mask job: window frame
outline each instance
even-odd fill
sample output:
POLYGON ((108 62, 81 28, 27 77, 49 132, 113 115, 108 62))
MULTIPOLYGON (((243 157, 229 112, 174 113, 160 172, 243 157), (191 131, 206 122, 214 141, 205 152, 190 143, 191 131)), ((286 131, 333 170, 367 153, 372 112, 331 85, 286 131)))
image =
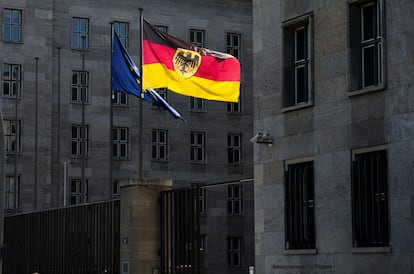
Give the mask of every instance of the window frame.
POLYGON ((206 188, 202 187, 200 187, 199 190, 199 211, 201 216, 206 216, 207 214, 206 206, 207 204, 207 198, 206 194, 207 192, 206 188))
POLYGON ((69 198, 70 205, 76 205, 88 203, 89 197, 89 180, 87 179, 84 180, 85 184, 82 184, 82 179, 80 178, 71 178, 70 183, 70 192, 69 190, 70 196, 70 200, 69 198), (73 186, 74 182, 76 184, 76 188, 74 192, 73 190, 73 186), (72 201, 73 197, 76 200, 74 204, 73 202, 72 201))
POLYGON ((129 44, 129 32, 130 28, 129 26, 129 22, 115 20, 114 22, 113 20, 113 26, 114 32, 116 32, 120 40, 122 45, 128 50, 129 44), (121 26, 124 26, 125 28, 125 33, 122 32, 121 26))
POLYGON ((228 216, 242 216, 244 211, 243 202, 243 195, 244 189, 242 185, 238 184, 234 184, 232 185, 228 185, 227 188, 227 212, 228 216), (239 210, 237 211, 235 210, 237 203, 239 210), (239 194, 237 196, 236 193, 236 188, 239 194))
POLYGON ((207 154, 206 150, 207 146, 206 147, 207 133, 204 131, 191 131, 190 134, 190 162, 193 163, 206 163, 207 161, 207 154), (199 138, 197 137, 201 137, 201 143, 199 142, 199 138))
POLYGON ((113 127, 113 131, 112 136, 113 155, 112 156, 114 160, 128 160, 129 158, 129 139, 130 141, 129 132, 129 128, 127 127, 113 127), (123 139, 122 136, 126 136, 123 139))
POLYGON ((354 0, 348 2, 348 91, 348 96, 355 96, 363 94, 386 89, 387 83, 386 41, 385 24, 385 13, 384 4, 385 0, 354 0), (369 39, 364 40, 364 14, 363 9, 370 6, 374 6, 372 15, 373 19, 371 28, 373 36, 369 39), (372 65, 373 83, 369 85, 365 83, 366 70, 365 53, 364 49, 372 48, 373 52, 372 65))
POLYGON ((315 250, 316 246, 315 205, 315 190, 314 167, 314 163, 313 159, 299 159, 301 160, 285 161, 285 180, 284 184, 285 194, 285 250, 315 250), (306 211, 298 210, 306 207, 306 211))
POLYGON ((14 93, 14 89, 13 87, 15 83, 17 86, 17 98, 22 98, 22 86, 23 82, 22 77, 23 76, 22 69, 22 65, 20 64, 6 63, 6 62, 2 64, 2 97, 13 99, 11 98, 16 98, 16 94, 12 94, 14 93), (13 68, 18 68, 18 79, 14 79, 13 72, 13 68), (10 76, 9 77, 5 77, 5 68, 9 66, 9 72, 10 76), (8 84, 8 88, 9 94, 5 94, 5 86, 7 82, 8 84))
POLYGON ((390 235, 388 187, 388 153, 386 145, 360 149, 352 150, 351 181, 352 222, 352 244, 356 252, 360 249, 371 248, 385 248, 390 247, 390 235), (360 172, 364 164, 373 170, 368 170, 360 172), (368 175, 376 174, 375 179, 369 180, 368 175), (367 229, 365 234, 361 231, 361 227, 367 229), (369 214, 370 218, 364 218, 364 214, 369 214), (362 193, 367 190, 373 190, 369 193, 362 193), (379 237, 373 237, 377 232, 382 235, 376 235, 379 237), (375 230, 383 230, 383 234, 375 230), (360 182, 365 178, 367 182, 360 182), (374 183, 370 188, 369 183, 374 183), (378 222, 377 227, 374 227, 376 222, 378 222), (376 209, 374 203, 378 203, 376 209), (382 175, 381 179, 378 171, 382 175), (358 189, 357 184, 361 184, 358 189))
POLYGON ((242 162, 242 134, 238 133, 228 133, 226 134, 227 144, 227 164, 232 165, 240 165, 242 162), (236 136, 238 139, 238 145, 235 145, 235 140, 236 136), (236 159, 236 155, 238 152, 238 162, 236 159))
POLYGON ((168 129, 152 129, 151 140, 151 160, 154 161, 167 162, 169 157, 169 140, 168 129), (164 135, 164 141, 161 140, 161 133, 165 134, 164 135), (161 157, 162 152, 160 151, 164 151, 164 157, 161 157))
POLYGON ((241 268, 242 266, 242 237, 238 236, 228 236, 227 239, 227 263, 229 268, 241 268), (234 263, 234 256, 235 254, 238 258, 238 263, 234 263), (234 244, 234 240, 238 242, 238 248, 236 248, 234 244))
POLYGON ((282 96, 283 100, 282 105, 282 111, 284 112, 313 106, 314 102, 314 41, 313 37, 314 33, 313 14, 312 12, 286 21, 282 23, 282 32, 283 38, 282 47, 282 96), (296 59, 298 46, 297 41, 297 37, 298 30, 305 28, 304 37, 304 59, 296 59), (305 69, 303 84, 304 88, 303 93, 304 98, 303 101, 299 101, 298 88, 298 79, 297 68, 301 68, 304 67, 305 69))
MULTIPOLYGON (((84 127, 80 124, 72 124, 71 127, 71 157, 74 158, 80 158, 83 156, 82 153, 82 141, 81 128, 84 127), (73 145, 76 144, 76 154, 73 154, 73 145), (75 126, 76 128, 76 137, 73 136, 73 132, 75 126)), ((85 153, 84 157, 89 157, 89 127, 86 123, 84 126, 86 130, 85 131, 85 153)))
POLYGON ((5 142, 5 153, 8 154, 12 154, 21 153, 22 149, 21 144, 21 120, 9 119, 3 119, 4 132, 5 142), (16 144, 17 151, 13 150, 12 147, 13 139, 17 139, 17 146, 16 144), (16 133, 13 134, 13 133, 9 131, 12 130, 13 123, 16 129, 16 133), (13 136, 17 136, 18 137, 13 137, 13 136), (15 125, 16 123, 17 121, 17 125, 15 125))
POLYGON ((7 211, 15 211, 20 209, 20 193, 21 177, 19 174, 17 177, 17 183, 14 184, 14 188, 12 190, 10 186, 10 181, 13 177, 13 181, 16 182, 15 177, 14 175, 6 175, 4 179, 4 194, 5 192, 4 200, 5 198, 4 205, 4 210, 7 211), (10 196, 13 196, 14 203, 13 207, 10 207, 10 196))
POLYGON ((189 30, 189 40, 188 38, 189 43, 190 43, 195 46, 204 48, 205 46, 205 30, 201 29, 191 28, 189 30), (201 41, 197 41, 199 40, 198 34, 202 35, 201 36, 201 41))
POLYGON ((90 98, 90 93, 89 95, 90 87, 90 75, 88 71, 76 70, 72 70, 71 85, 71 103, 77 104, 81 104, 83 99, 85 104, 89 104, 90 98), (82 90, 85 89, 85 98, 82 98, 82 90), (77 80, 75 84, 74 80, 74 76, 76 73, 76 78, 77 80), (81 83, 83 78, 85 78, 85 83, 81 83), (76 96, 74 96, 74 90, 76 90, 76 96), (76 99, 73 98, 76 97, 76 99))
POLYGON ((190 96, 189 99, 189 107, 190 111, 195 112, 207 112, 207 100, 200 98, 190 96))
POLYGON ((82 36, 85 36, 85 50, 89 50, 90 38, 90 18, 87 17, 73 16, 71 18, 71 40, 70 38, 71 45, 71 49, 74 50, 83 50, 82 36), (80 24, 82 20, 85 20, 87 23, 86 31, 82 31, 81 28, 80 24), (74 20, 77 20, 77 26, 78 30, 74 30, 74 20), (77 40, 75 45, 74 39, 75 35, 77 40))
POLYGON ((2 21, 3 27, 2 29, 3 33, 2 37, 2 41, 8 43, 23 43, 23 14, 23 9, 17 8, 12 8, 4 7, 2 11, 2 21), (13 31, 11 30, 10 33, 10 39, 6 39, 5 34, 6 36, 6 29, 5 31, 6 26, 10 26, 11 29, 12 29, 16 27, 16 25, 19 30, 19 39, 14 41, 13 36, 13 31), (18 11, 20 15, 20 20, 19 24, 17 24, 13 24, 13 17, 12 15, 13 11, 18 11), (11 11, 10 22, 10 24, 6 24, 5 19, 5 14, 6 10, 7 10, 11 11))
POLYGON ((122 107, 126 107, 129 105, 128 94, 125 92, 117 92, 113 91, 112 96, 112 104, 113 106, 122 107))

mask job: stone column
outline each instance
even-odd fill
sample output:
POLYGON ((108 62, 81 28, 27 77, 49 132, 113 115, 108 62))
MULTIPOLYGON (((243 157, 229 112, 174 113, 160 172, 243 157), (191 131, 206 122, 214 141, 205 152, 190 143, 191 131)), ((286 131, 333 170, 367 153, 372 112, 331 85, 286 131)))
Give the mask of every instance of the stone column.
POLYGON ((121 186, 121 191, 120 195, 121 201, 120 246, 120 252, 121 274, 127 267, 130 274, 152 274, 154 270, 158 269, 158 274, 160 267, 160 259, 159 255, 160 241, 160 213, 159 196, 161 191, 172 189, 172 180, 143 180, 131 180, 129 185, 121 186))

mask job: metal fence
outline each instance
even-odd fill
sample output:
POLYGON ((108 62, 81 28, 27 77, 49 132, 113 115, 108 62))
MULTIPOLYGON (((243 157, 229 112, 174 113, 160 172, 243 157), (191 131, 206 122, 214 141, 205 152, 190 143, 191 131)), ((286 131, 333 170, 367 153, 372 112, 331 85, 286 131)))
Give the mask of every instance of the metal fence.
POLYGON ((120 267, 119 263, 120 207, 120 200, 102 202, 82 205, 5 217, 4 224, 4 243, 6 247, 6 256, 3 262, 3 274, 31 273, 37 272, 42 274, 49 273, 59 274, 82 273, 119 273, 120 267))
POLYGON ((187 188, 183 189, 177 189, 161 192, 161 274, 182 274, 180 273, 197 274, 202 273, 200 253, 200 235, 199 212, 199 188, 187 188))

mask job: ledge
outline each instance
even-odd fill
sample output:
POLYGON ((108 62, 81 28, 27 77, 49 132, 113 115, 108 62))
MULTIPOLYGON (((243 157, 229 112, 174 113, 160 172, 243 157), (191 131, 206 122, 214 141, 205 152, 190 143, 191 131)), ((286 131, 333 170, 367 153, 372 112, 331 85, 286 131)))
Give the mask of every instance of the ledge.
POLYGON ((317 254, 317 249, 294 249, 290 250, 284 250, 283 254, 284 253, 286 255, 312 255, 317 254))
POLYGON ((352 248, 352 253, 358 254, 367 253, 391 253, 392 251, 391 247, 389 246, 387 247, 358 247, 352 248))
POLYGON ((386 89, 385 85, 378 85, 380 86, 375 86, 361 89, 359 90, 349 91, 349 97, 352 97, 366 94, 374 92, 381 91, 386 89))

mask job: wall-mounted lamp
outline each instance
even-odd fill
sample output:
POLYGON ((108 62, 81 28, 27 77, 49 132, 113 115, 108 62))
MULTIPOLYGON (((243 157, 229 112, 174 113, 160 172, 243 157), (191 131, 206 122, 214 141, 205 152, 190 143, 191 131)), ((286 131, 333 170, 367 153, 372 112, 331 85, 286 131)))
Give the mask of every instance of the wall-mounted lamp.
POLYGON ((262 133, 260 132, 258 133, 250 139, 251 144, 252 143, 265 144, 271 145, 273 144, 273 140, 270 134, 268 133, 262 133))

